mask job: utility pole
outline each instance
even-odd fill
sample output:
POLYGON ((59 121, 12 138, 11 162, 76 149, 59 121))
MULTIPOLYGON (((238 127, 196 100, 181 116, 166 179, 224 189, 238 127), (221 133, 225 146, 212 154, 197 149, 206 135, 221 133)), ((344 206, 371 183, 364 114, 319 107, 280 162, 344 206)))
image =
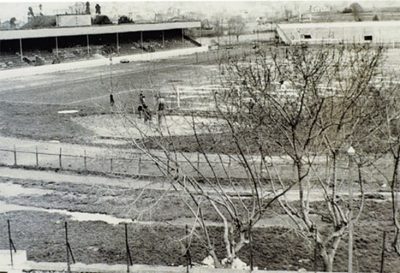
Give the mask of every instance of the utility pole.
POLYGON ((350 147, 347 151, 348 156, 349 160, 349 178, 348 176, 349 182, 348 180, 349 188, 349 214, 348 219, 349 223, 348 254, 348 273, 352 273, 353 271, 353 189, 352 185, 353 183, 352 176, 353 158, 355 154, 355 152, 354 148, 350 146, 350 147))
POLYGON ((110 63, 109 67, 110 77, 110 106, 113 107, 114 105, 113 88, 112 71, 112 56, 111 54, 113 53, 110 53, 110 59, 109 57, 110 63))

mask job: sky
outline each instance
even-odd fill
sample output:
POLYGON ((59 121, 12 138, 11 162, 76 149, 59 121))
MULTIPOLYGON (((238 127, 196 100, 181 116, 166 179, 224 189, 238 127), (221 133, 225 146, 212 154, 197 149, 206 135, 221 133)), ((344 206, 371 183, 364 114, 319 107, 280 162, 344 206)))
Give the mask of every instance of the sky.
MULTIPOLYGON (((92 10, 97 2, 102 6, 102 13, 112 16, 121 15, 128 15, 127 13, 132 12, 137 14, 146 13, 156 13, 165 11, 170 7, 178 8, 182 11, 189 11, 200 12, 206 15, 210 15, 213 13, 227 13, 232 14, 246 12, 257 16, 268 12, 272 13, 286 6, 291 7, 295 6, 306 9, 311 5, 330 5, 338 7, 340 9, 351 4, 354 0, 350 1, 346 0, 337 1, 333 0, 307 1, 303 0, 293 1, 272 1, 267 0, 261 1, 159 1, 119 1, 96 1, 90 0, 92 10)), ((65 13, 76 1, 52 1, 46 0, 20 1, 0 0, 0 21, 8 20, 12 17, 15 17, 19 20, 27 21, 27 8, 31 6, 35 12, 39 11, 39 4, 42 4, 44 14, 49 15, 53 15, 57 13, 65 13)), ((366 8, 388 6, 400 6, 400 0, 394 1, 381 1, 357 0, 361 5, 366 8)), ((82 3, 87 1, 78 1, 82 3)))

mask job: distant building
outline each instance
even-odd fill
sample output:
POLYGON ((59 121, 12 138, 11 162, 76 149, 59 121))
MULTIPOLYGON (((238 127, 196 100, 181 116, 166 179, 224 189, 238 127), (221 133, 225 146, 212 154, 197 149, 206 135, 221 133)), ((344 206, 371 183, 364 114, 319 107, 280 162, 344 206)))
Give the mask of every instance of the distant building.
POLYGON ((59 27, 74 27, 85 26, 89 26, 92 24, 91 21, 91 16, 86 14, 64 14, 62 15, 56 15, 56 26, 59 27))
POLYGON ((14 21, 14 25, 9 21, 11 20, 5 20, 7 21, 0 22, 0 29, 4 30, 19 29, 17 28, 21 27, 22 22, 20 21, 14 21))
POLYGON ((11 29, 11 25, 9 20, 5 21, 0 23, 0 28, 6 30, 11 29))
POLYGON ((286 44, 298 44, 302 43, 315 44, 320 44, 355 43, 364 43, 385 44, 400 43, 400 21, 367 21, 363 22, 337 22, 321 23, 277 24, 277 33, 280 40, 286 44))
MULTIPOLYGON (((157 41, 156 44, 163 48, 164 44, 171 43, 170 40, 178 41, 183 44, 185 38, 184 31, 193 28, 200 28, 201 22, 176 22, 162 23, 140 24, 131 24, 96 26, 83 26, 84 22, 82 18, 82 22, 78 22, 79 27, 60 27, 33 29, 14 30, 0 31, 0 55, 13 55, 17 52, 22 60, 25 52, 30 52, 39 50, 45 52, 53 52, 57 56, 61 48, 81 48, 90 54, 92 50, 91 46, 99 46, 114 47, 119 54, 121 43, 127 45, 129 53, 132 46, 149 51, 145 47, 146 41, 157 41)), ((76 19, 80 20, 82 17, 67 15, 70 20, 76 19)), ((63 26, 69 25, 74 22, 62 21, 63 26)), ((67 17, 59 16, 63 20, 67 17)))

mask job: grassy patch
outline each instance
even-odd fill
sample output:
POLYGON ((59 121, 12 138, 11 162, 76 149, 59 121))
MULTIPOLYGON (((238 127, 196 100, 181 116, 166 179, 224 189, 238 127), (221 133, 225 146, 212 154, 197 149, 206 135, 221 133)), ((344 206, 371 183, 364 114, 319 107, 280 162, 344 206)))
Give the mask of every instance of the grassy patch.
MULTIPOLYGON (((24 104, 0 102, 0 131, 1 135, 44 140, 54 140, 74 142, 75 141, 82 141, 86 138, 92 136, 92 132, 78 125, 71 121, 71 115, 63 115, 56 113, 59 111, 65 109, 65 106, 59 105, 42 105, 24 104)), ((82 111, 85 109, 78 109, 82 111)))

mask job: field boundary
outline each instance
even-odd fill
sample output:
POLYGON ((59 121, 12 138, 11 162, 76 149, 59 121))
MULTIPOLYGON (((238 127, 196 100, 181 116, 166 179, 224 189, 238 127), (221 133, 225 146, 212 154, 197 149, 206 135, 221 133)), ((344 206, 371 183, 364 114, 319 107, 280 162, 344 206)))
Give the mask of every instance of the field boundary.
MULTIPOLYGON (((30 76, 63 71, 73 70, 92 67, 110 65, 110 59, 106 58, 102 58, 100 59, 90 60, 73 62, 69 63, 53 64, 34 67, 27 67, 0 71, 0 79, 8 79, 18 77, 30 76)), ((196 53, 202 53, 208 51, 208 46, 203 46, 201 47, 195 47, 191 48, 177 49, 165 51, 145 53, 132 55, 113 57, 112 60, 112 64, 120 63, 121 60, 125 59, 131 62, 146 61, 156 60, 195 54, 196 53)))
MULTIPOLYGON (((97 174, 118 175, 138 177, 162 177, 164 175, 160 168, 167 173, 182 172, 200 176, 198 173, 198 169, 205 175, 211 167, 215 170, 221 169, 220 175, 221 179, 227 176, 224 169, 230 172, 230 177, 239 179, 246 178, 246 173, 242 162, 238 155, 221 155, 221 159, 218 155, 207 155, 206 159, 203 154, 198 152, 194 153, 182 154, 180 159, 176 159, 172 160, 160 152, 153 160, 150 155, 139 151, 132 151, 124 155, 116 156, 112 154, 96 155, 90 155, 84 148, 81 152, 67 153, 60 147, 57 153, 53 151, 39 151, 37 146, 32 149, 26 148, 20 149, 15 146, 11 148, 0 147, 0 165, 11 167, 20 167, 32 169, 47 170, 62 170, 97 174), (177 161, 179 166, 174 165, 177 161)), ((285 168, 294 168, 289 158, 281 157, 267 159, 267 164, 285 168)), ((259 162, 259 160, 253 156, 249 155, 250 162, 259 162)))
MULTIPOLYGON (((182 174, 197 177, 202 177, 228 179, 248 179, 245 165, 239 155, 231 154, 203 154, 199 152, 185 153, 179 153, 177 158, 170 158, 161 151, 152 151, 148 154, 138 150, 124 152, 120 149, 110 150, 87 151, 84 147, 73 150, 63 146, 55 147, 50 150, 39 150, 37 146, 29 148, 25 146, 21 149, 15 147, 0 147, 0 165, 7 167, 17 167, 40 170, 59 170, 98 175, 114 175, 130 177, 149 177, 158 178, 169 174, 173 175, 182 174)), ((296 172, 296 168, 289 156, 272 156, 264 159, 266 166, 260 166, 260 158, 255 155, 248 155, 247 161, 251 162, 251 166, 256 172, 263 173, 270 178, 291 179, 296 172)), ((362 171, 369 182, 382 181, 382 173, 390 173, 390 165, 387 158, 382 158, 373 166, 365 166, 362 171)), ((321 172, 329 159, 326 155, 315 156, 313 161, 321 172)), ((345 178, 348 168, 345 158, 338 166, 345 178)))

